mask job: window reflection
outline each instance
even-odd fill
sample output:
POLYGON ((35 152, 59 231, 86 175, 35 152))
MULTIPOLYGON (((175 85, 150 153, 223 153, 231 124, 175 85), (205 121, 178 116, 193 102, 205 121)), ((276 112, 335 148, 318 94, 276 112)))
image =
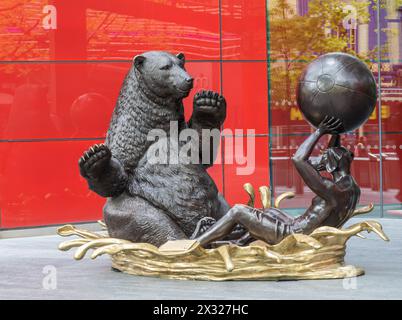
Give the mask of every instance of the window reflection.
MULTIPOLYGON (((322 54, 335 51, 341 51, 356 55, 365 61, 378 79, 381 73, 381 110, 379 104, 367 123, 357 131, 345 136, 343 143, 355 152, 356 158, 353 167, 354 174, 363 190, 362 201, 380 202, 380 169, 383 174, 383 188, 384 204, 398 204, 400 209, 402 181, 400 158, 402 151, 401 137, 402 133, 401 121, 402 95, 402 2, 395 0, 381 1, 381 6, 377 8, 377 1, 303 0, 278 0, 269 2, 270 42, 271 54, 270 71, 271 93, 270 110, 272 126, 273 143, 272 156, 275 186, 278 193, 292 189, 301 195, 307 192, 295 174, 284 174, 293 169, 290 159, 296 148, 311 130, 302 117, 297 107, 295 96, 297 81, 306 64, 322 54), (382 155, 383 168, 380 168, 380 159, 382 155), (381 121, 381 136, 379 130, 379 117, 381 121), (380 41, 378 44, 378 30, 380 34, 380 41), (377 13, 380 18, 377 22, 377 13)), ((294 202, 288 206, 299 207, 294 202)))
MULTIPOLYGON (((202 1, 188 0, 147 0, 133 2, 129 0, 110 1, 106 0, 92 0, 71 2, 66 0, 3 0, 0 5, 0 60, 71 60, 131 60, 134 55, 148 50, 185 51, 188 59, 219 59, 219 9, 217 0, 202 1)), ((239 43, 239 38, 234 44, 239 43)))

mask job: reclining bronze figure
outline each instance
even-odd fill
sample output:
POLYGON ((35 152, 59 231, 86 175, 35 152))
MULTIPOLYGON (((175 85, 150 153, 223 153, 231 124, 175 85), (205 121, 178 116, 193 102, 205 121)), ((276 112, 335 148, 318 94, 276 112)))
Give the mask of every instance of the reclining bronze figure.
POLYGON ((242 205, 236 205, 227 212, 225 216, 215 223, 204 233, 195 238, 203 245, 221 239, 230 234, 237 224, 244 226, 248 231, 252 238, 262 240, 270 244, 276 244, 289 235, 295 233, 309 234, 315 229, 324 225, 339 228, 352 216, 360 197, 360 189, 350 173, 350 166, 353 159, 353 153, 340 145, 340 138, 337 132, 342 126, 342 122, 332 117, 326 117, 319 126, 315 132, 310 135, 299 148, 293 158, 293 162, 298 172, 308 187, 317 195, 313 199, 311 205, 302 216, 295 218, 276 208, 261 210, 242 205), (316 163, 311 162, 310 156, 318 140, 325 134, 333 134, 328 147, 316 163), (324 177, 319 173, 324 170, 332 174, 333 180, 324 177))

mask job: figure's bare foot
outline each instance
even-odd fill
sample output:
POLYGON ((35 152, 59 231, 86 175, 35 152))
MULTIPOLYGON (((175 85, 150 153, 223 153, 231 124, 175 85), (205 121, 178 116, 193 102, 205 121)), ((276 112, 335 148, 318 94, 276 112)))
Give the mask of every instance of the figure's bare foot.
POLYGON ((197 224, 195 229, 190 239, 195 239, 205 232, 216 223, 216 220, 214 218, 210 217, 205 217, 201 219, 200 219, 197 224))

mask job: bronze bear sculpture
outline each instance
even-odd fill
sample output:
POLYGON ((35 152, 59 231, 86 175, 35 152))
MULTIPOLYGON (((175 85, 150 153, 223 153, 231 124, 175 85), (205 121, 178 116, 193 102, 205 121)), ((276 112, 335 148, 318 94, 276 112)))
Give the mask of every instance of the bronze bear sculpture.
POLYGON ((201 91, 195 95, 193 103, 193 113, 188 123, 185 122, 182 100, 187 97, 193 86, 193 79, 185 70, 185 56, 181 53, 174 55, 159 51, 151 51, 135 57, 132 65, 124 81, 112 116, 105 143, 91 147, 79 160, 80 173, 87 180, 89 188, 107 200, 103 210, 104 219, 111 237, 129 240, 135 242, 146 242, 158 246, 169 240, 189 238, 195 230, 199 220, 209 216, 219 220, 230 208, 218 191, 216 185, 206 170, 213 162, 213 154, 216 154, 216 146, 203 140, 199 142, 200 158, 203 151, 209 152, 210 158, 208 163, 198 163, 153 164, 149 162, 148 152, 156 142, 149 141, 148 136, 151 130, 159 129, 169 134, 171 123, 177 122, 178 133, 187 128, 194 129, 200 136, 203 129, 220 129, 226 117, 226 101, 222 96, 211 91, 201 91))

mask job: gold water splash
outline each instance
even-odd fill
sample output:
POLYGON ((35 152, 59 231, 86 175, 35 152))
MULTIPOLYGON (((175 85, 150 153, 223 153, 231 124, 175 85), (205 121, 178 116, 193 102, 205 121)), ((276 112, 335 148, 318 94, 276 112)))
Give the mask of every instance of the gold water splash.
POLYGON ((260 194, 261 198, 261 201, 264 209, 272 207, 271 206, 271 193, 270 189, 266 186, 261 186, 259 189, 260 194))
POLYGON ((290 199, 294 197, 296 195, 292 192, 287 192, 282 194, 277 197, 274 203, 274 207, 277 208, 279 208, 281 201, 283 201, 285 199, 290 199))
POLYGON ((254 207, 255 203, 255 194, 254 187, 249 183, 247 183, 243 185, 244 190, 246 191, 249 196, 249 199, 247 205, 251 207, 254 207))
MULTIPOLYGON (((196 240, 184 240, 170 241, 159 248, 147 243, 135 243, 125 240, 110 238, 85 230, 80 230, 70 225, 59 228, 58 233, 63 236, 77 235, 82 238, 64 242, 59 245, 59 250, 67 250, 77 247, 74 258, 78 260, 82 259, 89 250, 93 250, 91 256, 92 260, 101 255, 107 254, 111 256, 113 268, 131 274, 175 279, 210 280, 216 281, 231 280, 274 280, 307 279, 323 279, 353 277, 364 273, 363 269, 352 266, 345 266, 344 259, 347 241, 351 237, 365 231, 375 233, 384 240, 389 240, 383 231, 381 225, 375 221, 364 221, 342 230, 330 227, 321 227, 313 231, 310 235, 298 234, 289 235, 279 243, 275 245, 269 245, 261 241, 254 242, 247 246, 224 245, 214 249, 203 249, 196 240)), ((248 188, 252 195, 254 189, 248 188)))

